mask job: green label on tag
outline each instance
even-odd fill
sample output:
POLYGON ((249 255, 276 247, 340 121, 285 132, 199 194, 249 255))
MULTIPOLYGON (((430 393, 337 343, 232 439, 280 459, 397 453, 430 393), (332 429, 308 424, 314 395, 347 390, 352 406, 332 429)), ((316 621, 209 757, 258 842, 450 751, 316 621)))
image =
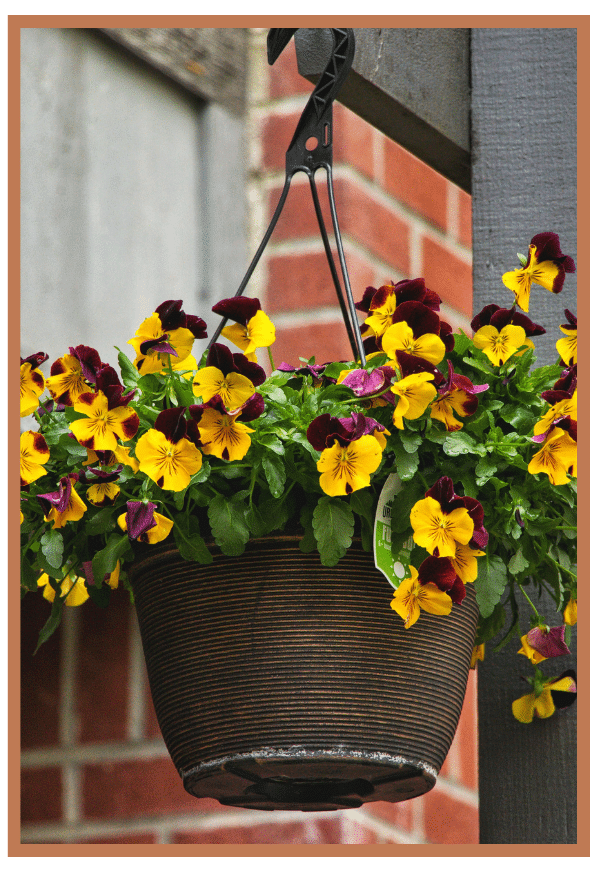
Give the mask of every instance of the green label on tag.
POLYGON ((391 525, 392 503, 395 496, 403 486, 397 472, 388 476, 378 499, 374 527, 374 556, 376 568, 383 573, 393 587, 398 587, 405 577, 409 577, 410 572, 409 568, 410 552, 414 545, 410 538, 397 553, 393 553, 391 537, 391 525))

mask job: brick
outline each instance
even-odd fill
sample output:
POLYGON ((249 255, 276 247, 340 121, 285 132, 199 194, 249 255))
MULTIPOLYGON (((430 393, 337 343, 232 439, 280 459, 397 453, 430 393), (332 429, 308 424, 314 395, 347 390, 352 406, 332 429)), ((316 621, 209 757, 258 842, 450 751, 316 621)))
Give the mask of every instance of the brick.
POLYGON ((479 827, 478 810, 474 807, 444 791, 440 791, 436 788, 422 797, 423 802, 425 837, 430 843, 439 844, 479 844, 479 827))
POLYGON ((472 247, 472 202, 470 194, 459 189, 457 202, 458 206, 458 240, 464 245, 470 248, 472 247))
POLYGON ((448 183, 445 178, 390 139, 385 137, 383 141, 384 155, 384 185, 387 191, 399 200, 402 204, 411 208, 433 223, 441 230, 447 230, 447 191, 448 183))
POLYGON ((472 318, 473 298, 471 265, 458 257, 438 243, 427 236, 423 236, 422 247, 422 261, 423 269, 422 274, 426 281, 427 286, 436 292, 446 304, 472 318))
POLYGON ((61 820, 62 816, 62 778, 61 769, 57 767, 35 769, 21 769, 21 820, 23 824, 30 823, 49 822, 61 820))
MULTIPOLYGON (((351 166, 372 181, 375 177, 374 130, 370 125, 342 105, 335 105, 333 131, 334 135, 333 156, 334 167, 339 163, 351 166)), ((260 135, 262 143, 262 163, 265 171, 276 171, 285 167, 285 155, 300 117, 300 112, 281 113, 269 111, 261 125, 260 135)))
POLYGON ((199 799, 186 792, 178 774, 169 758, 142 759, 85 765, 82 772, 83 816, 89 819, 110 819, 145 816, 161 816, 168 813, 180 812, 195 813, 215 813, 230 810, 239 813, 238 809, 224 807, 213 799, 199 799))
POLYGON ((393 837, 389 834, 382 834, 374 830, 368 828, 363 824, 357 822, 349 817, 343 819, 341 844, 365 845, 382 844, 401 843, 398 838, 393 837))
POLYGON ((345 327, 342 323, 319 324, 315 323, 298 328, 282 328, 277 331, 277 342, 272 346, 275 366, 284 361, 295 366, 300 366, 299 357, 309 359, 314 355, 317 364, 340 360, 352 360, 353 356, 345 327))
POLYGON ((89 601, 81 607, 81 622, 76 701, 79 724, 78 738, 82 742, 99 742, 124 739, 126 735, 127 696, 129 657, 129 634, 130 602, 127 592, 120 588, 112 592, 108 608, 102 610, 89 601))
MULTIPOLYGON (((339 305, 331 274, 324 250, 322 248, 317 252, 271 256, 268 262, 268 280, 265 299, 265 308, 272 317, 283 312, 307 310, 323 307, 335 307, 339 305)), ((345 256, 351 288, 356 302, 361 298, 367 286, 373 284, 374 271, 369 262, 351 249, 345 248, 345 256)), ((344 288, 337 252, 333 251, 333 256, 342 288, 344 288)))
POLYGON ((146 674, 144 689, 145 712, 144 721, 144 736, 148 739, 153 739, 162 738, 161 732, 153 705, 148 678, 146 674))
POLYGON ((269 98, 276 99, 301 94, 311 93, 313 89, 312 84, 297 72, 297 61, 295 49, 295 43, 292 39, 276 61, 269 69, 269 98))
POLYGON ((269 171, 285 168, 285 154, 290 142, 300 115, 299 113, 282 114, 269 112, 262 122, 260 134, 262 145, 262 158, 264 170, 269 171))
POLYGON ((308 820, 300 822, 280 822, 241 826, 232 826, 216 829, 178 832, 174 834, 172 843, 181 844, 289 844, 293 845, 308 844, 341 844, 341 826, 339 818, 333 819, 308 820))
POLYGON ((373 127, 360 117, 337 102, 334 107, 333 140, 333 164, 340 163, 351 165, 369 179, 374 180, 376 176, 376 166, 374 150, 374 140, 376 136, 373 127))
POLYGON ((478 728, 477 705, 477 672, 471 672, 470 674, 461 717, 457 732, 460 750, 460 783, 476 791, 478 787, 478 728))
MULTIPOLYGON (((30 592, 23 598, 21 608, 21 750, 58 745, 59 733, 59 723, 58 719, 60 679, 60 633, 56 631, 50 639, 34 654, 40 630, 50 615, 51 605, 38 593, 30 592)), ((65 615, 69 614, 73 610, 65 610, 65 615)))
POLYGON ((360 810, 365 813, 384 820, 403 831, 411 832, 413 828, 413 808, 410 800, 396 803, 378 801, 367 804, 360 810))
MULTIPOLYGON (((398 214, 376 200, 353 181, 341 178, 334 181, 335 197, 339 224, 343 238, 347 235, 396 269, 400 279, 408 276, 410 262, 410 241, 411 231, 409 223, 398 214)), ((292 186, 281 215, 273 234, 275 241, 285 241, 319 235, 317 221, 309 188, 306 183, 292 186)), ((325 183, 318 183, 319 197, 327 228, 331 230, 331 225, 325 183)), ((278 201, 281 188, 277 188, 270 194, 269 212, 273 211, 278 201)))

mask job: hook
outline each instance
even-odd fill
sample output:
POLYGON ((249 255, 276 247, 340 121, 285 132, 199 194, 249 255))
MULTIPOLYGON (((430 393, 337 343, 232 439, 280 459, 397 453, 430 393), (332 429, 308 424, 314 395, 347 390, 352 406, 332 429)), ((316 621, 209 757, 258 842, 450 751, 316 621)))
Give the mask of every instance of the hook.
MULTIPOLYGON (((337 218, 332 173, 332 112, 333 102, 350 70, 354 58, 355 42, 353 29, 331 28, 333 47, 330 58, 301 115, 286 153, 286 177, 282 193, 265 235, 235 295, 241 296, 268 242, 283 209, 294 174, 301 170, 308 176, 317 220, 331 274, 354 357, 364 366, 366 361, 337 218), (319 167, 326 170, 332 226, 339 258, 346 297, 341 286, 322 213, 314 176, 319 167)), ((272 66, 298 29, 271 28, 267 38, 268 61, 272 66)), ((226 322, 224 317, 208 345, 216 342, 226 322)))

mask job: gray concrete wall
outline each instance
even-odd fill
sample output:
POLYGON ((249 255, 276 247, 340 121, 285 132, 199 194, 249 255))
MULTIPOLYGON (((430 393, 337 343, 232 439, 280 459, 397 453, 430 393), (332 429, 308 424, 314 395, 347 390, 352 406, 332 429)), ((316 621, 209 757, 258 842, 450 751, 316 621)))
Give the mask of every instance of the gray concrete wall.
POLYGON ((245 201, 242 123, 224 110, 207 105, 91 29, 29 28, 21 29, 21 356, 44 349, 51 361, 67 352, 70 345, 87 344, 99 349, 102 359, 116 365, 114 344, 133 355, 127 341, 158 304, 168 298, 183 299, 185 311, 206 314, 208 305, 237 285, 244 268, 245 201), (209 215, 219 211, 221 184, 209 185, 227 167, 226 181, 236 205, 229 222, 213 223, 209 215), (229 234, 233 242, 232 260, 228 262, 217 242, 218 230, 221 240, 229 234), (226 161, 217 158, 218 146, 226 161))

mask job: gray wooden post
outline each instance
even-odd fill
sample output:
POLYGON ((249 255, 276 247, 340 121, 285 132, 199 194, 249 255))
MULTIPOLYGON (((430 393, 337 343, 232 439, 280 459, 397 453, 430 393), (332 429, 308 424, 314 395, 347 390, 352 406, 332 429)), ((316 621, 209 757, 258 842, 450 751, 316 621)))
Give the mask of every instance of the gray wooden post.
MULTIPOLYGON (((486 301, 510 306, 511 296, 500 280, 504 271, 514 268, 516 251, 525 252, 531 235, 548 230, 558 232, 564 253, 577 257, 576 209, 577 29, 524 28, 520 29, 472 29, 471 42, 472 89, 471 94, 472 141, 475 146, 472 159, 474 303, 477 311, 486 301)), ((479 665, 479 766, 480 834, 482 843, 576 843, 576 705, 543 722, 521 725, 511 715, 510 702, 527 691, 527 685, 517 681, 515 648, 510 647, 479 665)), ((537 352, 542 363, 556 363, 555 343, 565 307, 576 313, 576 276, 569 276, 559 297, 537 288, 530 301, 530 317, 547 328, 546 336, 538 338, 537 352)), ((565 658, 544 662, 544 673, 562 672, 565 658)), ((528 675, 527 666, 522 657, 522 674, 528 675)), ((575 667, 575 653, 567 665, 575 667)))
MULTIPOLYGON (((502 273, 517 266, 517 251, 524 253, 533 234, 549 230, 559 233, 564 252, 576 258, 576 131, 577 33, 575 28, 464 29, 356 29, 357 47, 352 74, 340 94, 340 101, 473 195, 473 254, 474 312, 491 301, 509 307, 513 298, 501 282, 502 273)), ((527 675, 529 664, 517 658, 513 645, 500 654, 488 652, 479 672, 479 782, 481 843, 576 843, 576 705, 550 719, 522 726, 511 715, 511 702, 525 692, 528 685, 518 680, 518 670, 527 675)), ((537 338, 540 364, 556 361, 554 345, 565 307, 576 313, 576 277, 569 276, 564 292, 557 297, 538 288, 531 301, 531 318, 547 328, 546 337, 537 338)), ((314 81, 327 50, 322 31, 297 33, 299 72, 314 81)), ((561 672, 564 658, 546 662, 546 672, 561 672)), ((575 639, 568 665, 575 667, 575 639)))

